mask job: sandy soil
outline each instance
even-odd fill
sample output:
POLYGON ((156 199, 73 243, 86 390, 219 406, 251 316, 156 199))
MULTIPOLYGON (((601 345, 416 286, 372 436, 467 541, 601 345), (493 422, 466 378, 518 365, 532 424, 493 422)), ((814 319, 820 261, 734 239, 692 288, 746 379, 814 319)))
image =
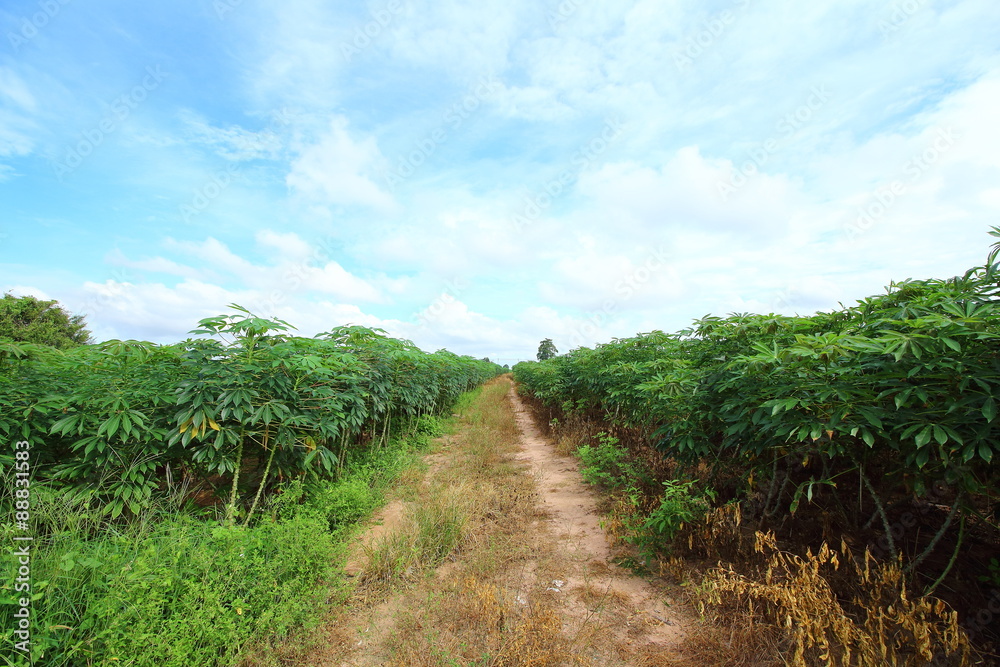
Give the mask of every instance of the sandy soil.
POLYGON ((568 594, 567 613, 577 617, 586 617, 590 612, 586 604, 572 602, 584 596, 571 594, 584 587, 601 591, 608 597, 624 604, 630 625, 643 627, 644 631, 633 641, 638 644, 649 644, 662 649, 679 648, 685 636, 684 627, 690 623, 686 611, 656 589, 646 580, 610 562, 612 555, 605 533, 601 527, 595 494, 581 479, 576 459, 558 455, 550 443, 544 438, 512 388, 509 395, 522 436, 523 454, 518 458, 529 465, 538 482, 539 498, 554 536, 576 566, 556 588, 568 594))

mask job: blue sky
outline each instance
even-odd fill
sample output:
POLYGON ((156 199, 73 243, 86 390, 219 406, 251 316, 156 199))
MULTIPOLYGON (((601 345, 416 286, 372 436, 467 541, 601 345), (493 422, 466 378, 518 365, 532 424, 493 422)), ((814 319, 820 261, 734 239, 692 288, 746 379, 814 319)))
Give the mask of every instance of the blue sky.
POLYGON ((985 258, 990 225, 1000 224, 1000 6, 993 0, 781 3, 752 0, 538 0, 319 2, 310 1, 196 0, 146 4, 92 0, 8 0, 0 15, 0 290, 55 299, 86 318, 98 339, 182 340, 200 318, 222 313, 230 302, 291 322, 306 336, 347 323, 381 327, 428 350, 441 348, 511 362, 533 356, 540 339, 551 336, 561 351, 655 329, 673 331, 708 313, 752 312, 813 313, 877 293, 893 279, 955 276, 985 258))

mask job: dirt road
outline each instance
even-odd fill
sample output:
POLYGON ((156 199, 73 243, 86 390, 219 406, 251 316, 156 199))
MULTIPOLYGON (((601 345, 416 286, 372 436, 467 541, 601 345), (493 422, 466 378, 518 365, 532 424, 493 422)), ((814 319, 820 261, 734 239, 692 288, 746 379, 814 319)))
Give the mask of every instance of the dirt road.
POLYGON ((599 665, 606 666, 683 664, 678 651, 694 615, 666 592, 610 562, 611 553, 600 523, 595 494, 581 480, 575 459, 558 455, 542 436, 506 378, 491 382, 460 420, 457 432, 439 442, 439 449, 427 458, 427 470, 405 486, 375 521, 370 533, 359 538, 350 568, 360 583, 352 600, 341 608, 314 640, 316 647, 296 660, 283 660, 284 664, 318 666, 375 665, 533 665, 599 665), (410 558, 425 551, 421 535, 431 539, 450 531, 454 520, 462 525, 461 536, 443 558, 410 558))
POLYGON ((572 602, 582 597, 574 594, 587 587, 603 591, 606 597, 620 601, 627 628, 639 630, 631 644, 668 652, 679 647, 684 637, 684 627, 688 620, 663 592, 655 590, 647 580, 609 562, 612 555, 606 535, 601 527, 595 494, 581 479, 576 458, 558 455, 551 444, 541 434, 529 412, 525 409, 512 387, 509 396, 522 437, 523 452, 517 459, 529 465, 538 486, 540 504, 545 511, 552 536, 576 567, 569 571, 563 589, 567 596, 566 611, 571 618, 586 618, 591 611, 587 605, 572 602))

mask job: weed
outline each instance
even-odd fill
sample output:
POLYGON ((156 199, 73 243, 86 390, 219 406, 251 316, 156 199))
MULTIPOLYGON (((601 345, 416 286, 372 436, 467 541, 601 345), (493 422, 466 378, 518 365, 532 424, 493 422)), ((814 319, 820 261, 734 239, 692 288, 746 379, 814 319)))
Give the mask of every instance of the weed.
POLYGON ((710 489, 701 490, 695 489, 693 481, 684 482, 670 480, 663 482, 664 490, 658 506, 643 522, 639 528, 627 540, 637 546, 642 554, 648 556, 667 551, 670 543, 686 524, 701 520, 711 508, 716 494, 710 489))
POLYGON ((618 445, 618 439, 604 431, 597 435, 598 445, 587 444, 579 447, 576 453, 583 465, 580 471, 585 481, 591 484, 603 486, 612 490, 633 488, 648 478, 648 473, 631 457, 627 448, 618 445))
POLYGON ((988 566, 989 570, 989 575, 982 575, 978 577, 978 581, 990 584, 995 587, 1000 586, 1000 560, 995 557, 990 559, 990 562, 988 566))

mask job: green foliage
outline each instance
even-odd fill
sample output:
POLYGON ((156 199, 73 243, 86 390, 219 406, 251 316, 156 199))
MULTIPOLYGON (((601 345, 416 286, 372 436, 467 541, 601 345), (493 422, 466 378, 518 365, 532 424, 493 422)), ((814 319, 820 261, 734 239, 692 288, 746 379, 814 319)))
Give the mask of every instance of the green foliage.
POLYGON ((544 361, 556 357, 559 352, 553 342, 549 337, 541 341, 536 355, 537 361, 544 361))
POLYGON ((949 280, 909 280, 892 284, 886 292, 833 312, 804 317, 735 314, 726 318, 707 316, 675 335, 656 331, 572 352, 543 362, 521 362, 512 369, 520 388, 550 406, 638 430, 667 455, 684 464, 706 463, 761 472, 783 462, 804 462, 805 478, 792 485, 796 495, 788 510, 821 493, 837 493, 837 480, 850 473, 867 482, 874 475, 883 493, 923 495, 933 482, 943 481, 962 494, 996 495, 995 457, 1000 453, 1000 354, 996 353, 1000 334, 1000 268, 994 262, 1000 252, 1000 242, 993 247, 986 265, 949 280))
MULTIPOLYGON (((326 524, 305 514, 252 527, 225 528, 180 514, 166 516, 149 509, 129 525, 103 526, 98 534, 66 529, 50 533, 44 543, 36 543, 32 558, 32 575, 37 598, 33 603, 33 656, 35 664, 58 665, 97 664, 126 664, 203 665, 232 664, 250 638, 279 635, 306 621, 325 596, 315 584, 331 574, 336 550, 326 524)), ((12 627, 13 606, 0 605, 0 621, 6 630, 12 627)), ((2 598, 7 598, 13 586, 13 576, 3 580, 2 598)), ((11 638, 5 633, 0 640, 8 656, 11 638)))
POLYGON ((600 485, 612 490, 625 489, 637 483, 638 478, 645 476, 635 463, 631 461, 628 449, 618 445, 618 439, 604 432, 598 434, 598 443, 594 445, 586 444, 579 447, 575 453, 583 465, 580 470, 582 476, 589 484, 600 485))
MULTIPOLYGON (((97 501, 112 518, 134 516, 156 498, 171 494, 171 479, 191 485, 208 480, 225 480, 229 522, 252 520, 261 501, 279 479, 334 480, 354 456, 371 446, 383 447, 410 426, 436 433, 431 416, 448 411, 459 395, 500 372, 500 366, 445 351, 427 354, 406 341, 392 339, 379 330, 343 326, 311 339, 292 336, 286 321, 260 318, 234 304, 232 314, 203 319, 192 333, 206 337, 166 346, 137 341, 114 341, 62 350, 25 343, 0 343, 0 434, 8 444, 22 439, 31 442, 32 468, 38 478, 57 483, 69 493, 97 501)), ((0 453, 0 464, 11 459, 5 447, 0 453)))
MULTIPOLYGON (((182 665, 209 666, 238 664, 248 643, 282 637, 292 628, 319 621, 316 610, 328 604, 330 596, 348 595, 338 587, 338 569, 343 560, 343 537, 383 502, 385 489, 412 458, 412 443, 395 438, 387 446, 363 452, 335 481, 295 480, 281 485, 260 513, 268 519, 248 525, 223 525, 192 510, 172 510, 164 503, 146 504, 129 522, 111 521, 97 500, 64 493, 53 483, 34 483, 31 534, 39 537, 32 550, 34 664, 69 667, 81 664, 182 665)), ((12 569, 0 577, 0 654, 12 656, 14 577, 12 569)), ((9 523, 1 525, 0 537, 9 541, 15 530, 9 523)), ((3 488, 12 488, 9 469, 0 472, 3 488)), ((454 538, 447 530, 434 544, 454 538)))
POLYGON ((697 490, 693 481, 684 482, 669 480, 664 483, 664 490, 658 506, 645 521, 635 540, 640 547, 649 548, 653 547, 663 549, 676 535, 684 525, 702 519, 711 508, 716 495, 712 490, 697 490))
MULTIPOLYGON (((0 439, 0 479, 4 489, 13 490, 13 447, 18 440, 29 442, 32 498, 33 576, 36 586, 35 665, 122 664, 207 665, 234 664, 246 643, 301 624, 315 614, 337 555, 334 537, 379 505, 384 485, 409 456, 401 436, 420 444, 441 431, 440 419, 463 393, 502 371, 498 365, 444 351, 428 353, 373 328, 339 327, 313 338, 293 337, 289 323, 259 317, 235 304, 230 314, 201 320, 194 339, 167 346, 138 341, 112 341, 63 349, 27 342, 0 341, 0 439), (194 509, 190 498, 215 504, 207 489, 226 499, 225 520, 218 522, 214 508, 194 509)), ((0 574, 0 653, 10 655, 13 581, 0 574)), ((14 494, 0 491, 0 516, 12 517, 14 494)), ((14 527, 0 523, 0 537, 11 537, 14 527)))
POLYGON ((417 420, 414 428, 414 432, 419 435, 424 435, 432 438, 439 437, 444 434, 444 429, 443 420, 439 417, 432 415, 422 415, 417 420))
POLYGON ((989 571, 989 575, 982 575, 978 577, 979 581, 990 585, 996 587, 1000 586, 1000 559, 994 557, 990 559, 988 567, 989 571))
POLYGON ((32 296, 16 297, 7 292, 0 301, 0 339, 46 345, 62 349, 84 344, 90 342, 91 334, 87 329, 84 315, 72 315, 58 305, 58 301, 44 301, 32 296))

